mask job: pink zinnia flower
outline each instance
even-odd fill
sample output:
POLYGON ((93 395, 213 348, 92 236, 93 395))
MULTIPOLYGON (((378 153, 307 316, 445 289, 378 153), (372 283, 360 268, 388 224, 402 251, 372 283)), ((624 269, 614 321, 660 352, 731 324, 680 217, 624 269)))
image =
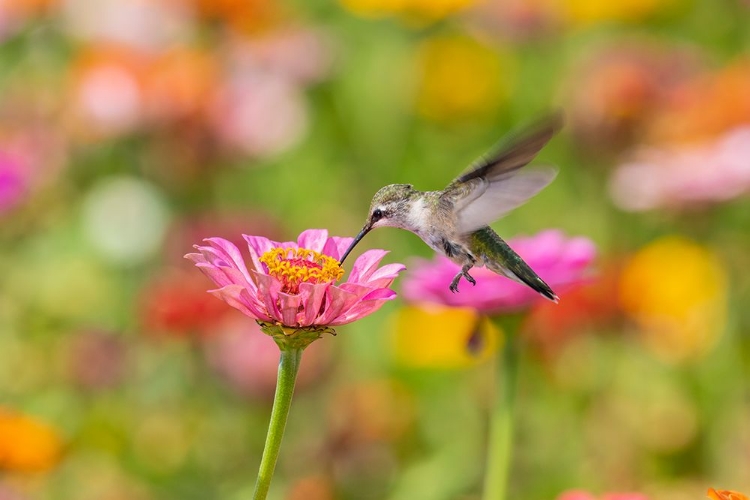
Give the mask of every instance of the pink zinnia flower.
MULTIPOLYGON (((448 286, 455 275, 460 271, 460 267, 444 256, 437 256, 432 260, 419 263, 405 281, 403 287, 403 294, 407 301, 434 303, 457 307, 470 307, 483 312, 492 313, 517 310, 527 306, 540 297, 537 292, 523 285, 483 268, 474 268, 471 272, 477 283, 474 287, 466 285, 457 293, 452 293, 448 286)), ((566 239, 560 230, 547 230, 530 237, 519 237, 509 241, 510 246, 535 270, 540 277, 554 289, 582 281, 584 272, 595 257, 596 251, 592 241, 582 237, 566 239)))
POLYGON ((387 251, 375 249, 365 252, 356 260, 347 282, 336 285, 345 272, 337 262, 343 252, 350 244, 353 238, 329 237, 327 231, 311 229, 301 233, 296 242, 275 242, 263 237, 243 235, 250 251, 251 265, 247 267, 239 250, 235 245, 222 238, 208 238, 209 246, 195 246, 201 252, 185 255, 203 272, 219 286, 211 293, 257 321, 290 328, 313 330, 350 323, 374 312, 397 295, 389 287, 398 274, 406 268, 401 264, 390 264, 377 268, 387 251))

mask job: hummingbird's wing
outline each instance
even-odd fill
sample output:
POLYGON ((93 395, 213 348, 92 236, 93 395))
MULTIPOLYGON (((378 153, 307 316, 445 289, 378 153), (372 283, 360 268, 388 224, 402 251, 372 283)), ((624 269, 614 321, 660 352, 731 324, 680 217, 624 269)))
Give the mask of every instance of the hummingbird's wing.
POLYGON ((443 193, 442 198, 452 204, 457 217, 457 231, 463 233, 467 233, 489 224, 525 202, 549 184, 556 177, 557 169, 552 167, 524 171, 520 170, 532 160, 561 126, 561 119, 558 114, 538 123, 506 142, 507 146, 475 163, 473 168, 453 181, 443 193))

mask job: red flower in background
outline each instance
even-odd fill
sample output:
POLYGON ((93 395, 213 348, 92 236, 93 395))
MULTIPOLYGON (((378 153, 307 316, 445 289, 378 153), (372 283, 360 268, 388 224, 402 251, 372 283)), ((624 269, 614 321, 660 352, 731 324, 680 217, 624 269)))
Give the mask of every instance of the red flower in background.
POLYGON ((226 316, 235 313, 206 293, 204 279, 198 275, 179 269, 169 269, 147 283, 143 290, 140 300, 140 310, 141 322, 146 332, 158 334, 187 335, 193 334, 201 336, 213 334, 215 326, 226 316))

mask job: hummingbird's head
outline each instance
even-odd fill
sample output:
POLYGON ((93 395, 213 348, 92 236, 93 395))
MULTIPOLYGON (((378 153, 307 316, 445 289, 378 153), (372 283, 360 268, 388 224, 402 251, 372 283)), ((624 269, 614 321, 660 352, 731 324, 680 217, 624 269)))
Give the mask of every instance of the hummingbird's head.
POLYGON ((396 227, 402 227, 409 209, 412 197, 416 192, 411 184, 393 184, 381 188, 374 196, 371 202, 369 211, 368 220, 365 227, 369 227, 368 231, 377 227, 389 226, 396 227))
POLYGON ((396 227, 406 227, 409 210, 413 195, 417 193, 411 184, 392 184, 382 188, 374 195, 370 205, 368 218, 363 228, 343 255, 340 260, 341 264, 351 251, 368 232, 374 228, 387 226, 396 227))

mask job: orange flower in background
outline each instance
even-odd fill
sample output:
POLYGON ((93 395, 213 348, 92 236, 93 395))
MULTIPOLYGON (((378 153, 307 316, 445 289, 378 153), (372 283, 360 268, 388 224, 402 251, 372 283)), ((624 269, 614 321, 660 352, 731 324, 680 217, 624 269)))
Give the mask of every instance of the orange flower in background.
POLYGON ((193 0, 200 15, 211 20, 219 20, 239 32, 246 33, 255 33, 275 25, 282 16, 279 7, 279 3, 271 0, 193 0))
POLYGON ((216 61, 209 52, 184 47, 173 49, 161 55, 153 61, 145 78, 145 92, 149 114, 153 115, 158 118, 178 118, 194 115, 205 110, 208 102, 213 96, 212 91, 216 88, 219 68, 216 61))
POLYGON ((578 142, 590 149, 599 150, 618 149, 640 139, 650 124, 652 116, 675 91, 703 71, 702 54, 696 49, 654 40, 627 37, 599 46, 591 54, 586 54, 570 68, 563 93, 567 102, 567 113, 573 133, 578 142))
POLYGON ((53 428, 34 418, 8 410, 0 409, 0 470, 7 470, 21 472, 35 472, 49 469, 59 461, 62 450, 61 438, 53 428))
POLYGON ((749 500, 747 496, 741 493, 729 490, 716 490, 710 487, 707 492, 707 497, 712 500, 749 500))
POLYGON ((291 484, 284 500, 334 500, 336 496, 335 486, 331 478, 321 474, 305 476, 291 484))
POLYGON ((457 119, 486 118, 494 115, 498 108, 507 99, 511 85, 512 65, 509 55, 503 55, 494 49, 468 37, 460 36, 445 36, 428 39, 419 48, 417 65, 421 73, 417 94, 418 111, 427 118, 438 121, 447 122, 457 119))
POLYGON ((624 267, 619 284, 619 301, 622 308, 640 330, 645 345, 657 356, 666 361, 682 361, 696 358, 704 354, 716 343, 726 324, 727 308, 727 277, 724 268, 716 255, 707 248, 682 237, 670 236, 655 241, 638 251, 624 267))
POLYGON ((455 369, 470 367, 491 357, 498 347, 499 330, 493 323, 472 308, 449 307, 427 304, 415 306, 407 306, 397 311, 391 319, 392 342, 394 354, 398 362, 403 365, 418 368, 455 369))
POLYGON ((652 143, 677 143, 694 142, 712 138, 733 127, 750 123, 750 59, 746 58, 739 60, 712 74, 705 74, 677 88, 664 100, 664 104, 656 114, 651 125, 647 130, 647 135, 652 143))
POLYGON ((31 18, 45 14, 55 6, 58 0, 13 0, 9 1, 0 1, 0 41, 8 34, 12 34, 31 18))

